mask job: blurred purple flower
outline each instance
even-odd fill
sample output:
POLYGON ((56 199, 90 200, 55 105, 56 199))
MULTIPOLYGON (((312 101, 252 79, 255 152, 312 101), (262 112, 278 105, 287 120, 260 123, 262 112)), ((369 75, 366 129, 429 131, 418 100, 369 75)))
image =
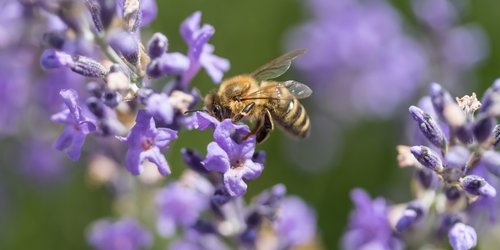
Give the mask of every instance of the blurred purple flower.
POLYGON ((188 187, 178 182, 173 182, 159 192, 156 196, 156 202, 158 209, 157 227, 161 235, 166 236, 172 236, 175 232, 176 226, 181 226, 188 227, 193 225, 200 216, 203 211, 208 208, 209 202, 209 198, 208 196, 193 188, 188 187))
POLYGON ((96 131, 96 126, 91 120, 84 115, 81 108, 78 104, 78 96, 75 90, 69 89, 62 89, 60 92, 66 106, 66 109, 56 114, 52 115, 52 121, 66 124, 66 128, 55 143, 55 148, 62 151, 67 149, 67 153, 70 158, 75 161, 80 158, 81 150, 85 141, 86 136, 90 133, 96 131))
POLYGON ((300 198, 294 196, 290 196, 283 199, 280 203, 280 207, 277 213, 276 218, 273 224, 280 242, 281 249, 285 249, 291 247, 308 243, 311 243, 314 239, 316 232, 316 217, 314 211, 305 204, 300 198))
POLYGON ((421 84, 425 75, 426 63, 424 52, 418 43, 404 33, 402 21, 397 11, 385 1, 362 1, 350 0, 337 2, 333 1, 311 0, 306 3, 314 12, 313 19, 301 25, 293 30, 287 40, 290 48, 304 47, 309 49, 308 53, 297 61, 297 66, 313 89, 317 89, 313 98, 341 118, 346 119, 353 119, 362 115, 366 116, 383 117, 388 116, 401 103, 409 98, 421 84))
POLYGON ((429 27, 435 32, 439 32, 449 28, 458 20, 458 14, 456 9, 452 2, 448 0, 413 0, 412 3, 413 11, 418 19, 429 27))
POLYGON ((354 211, 350 214, 350 220, 347 231, 344 235, 342 241, 342 248, 347 250, 364 249, 386 249, 390 250, 399 249, 403 249, 403 246, 399 239, 394 236, 388 218, 388 206, 383 198, 378 198, 371 200, 368 194, 364 190, 356 189, 351 192, 351 197, 354 203, 355 207, 354 211))
POLYGON ((474 229, 474 228, 471 227, 460 222, 458 222, 449 230, 448 235, 450 243, 454 250, 467 250, 472 248, 476 246, 477 242, 477 235, 474 229))
POLYGON ((118 138, 128 145, 128 149, 126 155, 125 164, 130 173, 134 175, 139 175, 142 171, 142 163, 146 159, 157 166, 159 172, 163 175, 169 175, 171 171, 164 156, 160 151, 168 148, 169 143, 177 138, 177 132, 167 128, 156 128, 156 127, 153 117, 144 110, 140 110, 137 115, 136 119, 136 123, 130 132, 127 138, 118 138))
POLYGON ((214 82, 217 83, 222 80, 223 73, 229 69, 229 60, 213 55, 214 47, 207 42, 213 35, 215 31, 213 27, 208 24, 203 24, 200 28, 201 14, 199 11, 194 13, 181 24, 180 32, 184 40, 188 46, 188 56, 190 61, 189 68, 181 75, 181 82, 185 87, 197 73, 201 67, 204 67, 207 72, 214 82))
POLYGON ((153 242, 153 236, 136 221, 130 218, 126 218, 115 222, 107 219, 103 219, 93 223, 87 235, 87 242, 94 248, 100 250, 130 250, 149 249, 153 242))
POLYGON ((63 179, 67 171, 67 165, 62 155, 51 146, 51 142, 40 138, 36 138, 27 142, 23 148, 22 153, 22 170, 23 174, 40 183, 41 184, 48 184, 57 183, 63 179))
POLYGON ((246 192, 247 188, 246 180, 251 180, 257 178, 263 170, 263 164, 258 162, 254 162, 253 157, 256 143, 254 135, 244 140, 242 140, 250 131, 247 125, 237 125, 232 123, 230 119, 226 119, 216 126, 214 133, 214 142, 209 143, 207 147, 207 156, 203 163, 206 169, 210 171, 216 171, 222 173, 225 187, 230 196, 241 196, 246 192))
POLYGON ((168 124, 172 123, 174 118, 174 109, 170 103, 168 97, 165 93, 158 94, 156 93, 151 94, 146 101, 146 110, 148 114, 168 124))

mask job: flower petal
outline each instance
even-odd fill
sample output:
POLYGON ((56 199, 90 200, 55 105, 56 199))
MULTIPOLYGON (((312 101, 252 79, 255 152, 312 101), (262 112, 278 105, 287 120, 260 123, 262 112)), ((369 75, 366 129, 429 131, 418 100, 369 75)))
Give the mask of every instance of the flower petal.
POLYGON ((152 163, 156 165, 161 175, 165 176, 171 174, 171 171, 167 162, 164 155, 161 153, 158 147, 154 147, 150 149, 144 152, 143 151, 144 158, 149 160, 152 163))
POLYGON ((246 192, 247 188, 247 184, 243 181, 242 176, 242 172, 238 170, 229 169, 224 175, 224 185, 229 194, 230 195, 234 197, 239 197, 241 196, 246 192))
POLYGON ((215 171, 219 172, 224 173, 230 168, 230 162, 227 154, 216 142, 212 142, 208 144, 207 149, 207 155, 206 159, 202 162, 207 170, 211 171, 215 171))

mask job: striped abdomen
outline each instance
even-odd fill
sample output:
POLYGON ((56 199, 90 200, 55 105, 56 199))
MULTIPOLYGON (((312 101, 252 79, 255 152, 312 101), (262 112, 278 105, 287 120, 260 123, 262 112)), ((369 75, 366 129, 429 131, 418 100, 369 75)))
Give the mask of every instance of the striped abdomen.
POLYGON ((277 122, 279 126, 292 135, 297 137, 304 138, 308 136, 310 131, 310 123, 308 115, 305 109, 299 101, 295 98, 287 100, 281 100, 275 104, 274 108, 270 109, 273 119, 277 122))

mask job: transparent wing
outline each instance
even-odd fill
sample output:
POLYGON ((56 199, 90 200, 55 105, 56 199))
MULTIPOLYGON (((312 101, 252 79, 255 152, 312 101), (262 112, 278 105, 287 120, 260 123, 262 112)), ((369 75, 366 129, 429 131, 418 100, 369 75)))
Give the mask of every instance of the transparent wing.
POLYGON ((308 97, 312 94, 312 90, 306 85, 302 83, 293 80, 289 80, 282 83, 281 84, 294 96, 299 99, 303 99, 308 97))
POLYGON ((250 74, 258 81, 272 79, 280 76, 286 72, 290 67, 292 59, 293 60, 306 52, 306 49, 299 49, 287 53, 281 56, 262 66, 252 73, 250 74))
POLYGON ((260 99, 266 99, 283 100, 296 98, 301 99, 309 97, 312 93, 312 90, 306 85, 296 81, 291 80, 284 82, 278 82, 266 85, 261 87, 257 90, 241 98, 241 100, 260 99))

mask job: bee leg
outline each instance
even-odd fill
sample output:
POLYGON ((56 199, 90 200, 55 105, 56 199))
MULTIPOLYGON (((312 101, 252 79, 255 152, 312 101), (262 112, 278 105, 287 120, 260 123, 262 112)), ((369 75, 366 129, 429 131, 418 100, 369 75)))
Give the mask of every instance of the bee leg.
POLYGON ((273 129, 273 123, 272 118, 270 112, 266 108, 266 111, 264 115, 259 121, 258 125, 255 132, 257 144, 263 142, 267 138, 269 134, 273 129))
POLYGON ((255 102, 252 102, 245 106, 241 112, 234 116, 233 115, 232 122, 234 123, 239 121, 243 118, 248 115, 251 110, 252 110, 255 105, 255 102))

